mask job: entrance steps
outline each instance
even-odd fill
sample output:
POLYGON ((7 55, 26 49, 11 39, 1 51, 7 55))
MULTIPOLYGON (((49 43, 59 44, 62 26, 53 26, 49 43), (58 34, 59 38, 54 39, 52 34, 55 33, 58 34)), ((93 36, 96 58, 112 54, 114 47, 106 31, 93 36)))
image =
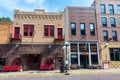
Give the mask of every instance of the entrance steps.
POLYGON ((111 61, 110 64, 110 68, 120 68, 120 61, 111 61))

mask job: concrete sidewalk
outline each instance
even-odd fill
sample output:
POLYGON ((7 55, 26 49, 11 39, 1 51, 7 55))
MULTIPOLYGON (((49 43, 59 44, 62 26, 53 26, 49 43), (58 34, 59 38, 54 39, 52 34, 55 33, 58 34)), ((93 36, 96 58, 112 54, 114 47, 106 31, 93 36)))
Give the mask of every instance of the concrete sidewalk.
MULTIPOLYGON (((2 72, 0 73, 0 77, 5 77, 18 76, 61 76, 66 74, 64 73, 60 73, 60 70, 53 70, 51 71, 30 71, 16 72, 2 72)), ((79 69, 77 70, 69 70, 68 73, 72 74, 70 75, 75 74, 120 74, 120 69, 105 69, 107 70, 103 69, 79 69)))

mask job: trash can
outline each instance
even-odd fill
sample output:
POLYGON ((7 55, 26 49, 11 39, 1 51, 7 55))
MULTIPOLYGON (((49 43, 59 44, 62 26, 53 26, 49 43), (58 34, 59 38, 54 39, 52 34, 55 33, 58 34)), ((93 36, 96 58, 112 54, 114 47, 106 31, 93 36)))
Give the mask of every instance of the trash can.
POLYGON ((64 66, 62 66, 64 65, 60 66, 60 73, 64 73, 64 66))

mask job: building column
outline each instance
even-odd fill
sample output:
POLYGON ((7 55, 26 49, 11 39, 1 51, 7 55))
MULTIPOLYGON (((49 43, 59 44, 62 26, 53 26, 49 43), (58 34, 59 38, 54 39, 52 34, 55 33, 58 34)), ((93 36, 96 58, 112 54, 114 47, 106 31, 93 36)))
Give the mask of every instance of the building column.
POLYGON ((80 56, 79 47, 79 43, 77 43, 77 48, 78 60, 78 66, 80 66, 80 56))
POLYGON ((97 48, 98 60, 98 65, 100 65, 100 61, 99 50, 99 46, 97 41, 97 48))
POLYGON ((88 43, 89 51, 89 66, 91 66, 91 52, 90 47, 90 43, 88 43))

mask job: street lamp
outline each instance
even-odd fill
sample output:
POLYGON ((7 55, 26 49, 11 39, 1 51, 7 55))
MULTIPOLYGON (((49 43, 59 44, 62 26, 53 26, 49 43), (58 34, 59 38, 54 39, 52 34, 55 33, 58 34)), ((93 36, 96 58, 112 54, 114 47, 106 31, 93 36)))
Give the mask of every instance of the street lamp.
POLYGON ((65 64, 66 68, 65 75, 69 75, 68 70, 68 55, 67 57, 68 53, 67 48, 69 46, 68 42, 65 42, 64 47, 65 45, 66 51, 66 55, 65 64))

